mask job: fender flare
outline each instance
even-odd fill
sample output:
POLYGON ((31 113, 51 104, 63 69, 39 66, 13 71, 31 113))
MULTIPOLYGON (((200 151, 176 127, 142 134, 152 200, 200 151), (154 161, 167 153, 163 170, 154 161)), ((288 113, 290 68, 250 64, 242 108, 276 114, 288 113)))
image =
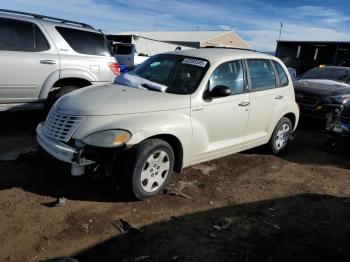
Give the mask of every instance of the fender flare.
POLYGON ((50 74, 45 81, 42 87, 39 95, 39 99, 46 99, 48 96, 51 89, 58 80, 66 78, 78 78, 86 80, 92 83, 96 81, 97 81, 96 76, 85 70, 77 69, 65 69, 61 70, 58 70, 50 74))

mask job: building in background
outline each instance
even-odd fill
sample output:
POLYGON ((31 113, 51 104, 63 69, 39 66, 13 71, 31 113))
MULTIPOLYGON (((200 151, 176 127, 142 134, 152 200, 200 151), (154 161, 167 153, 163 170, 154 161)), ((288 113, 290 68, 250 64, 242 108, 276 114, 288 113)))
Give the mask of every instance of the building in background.
POLYGON ((133 32, 123 32, 116 35, 120 35, 131 36, 129 35, 137 36, 148 39, 171 43, 176 45, 180 45, 195 48, 211 46, 216 46, 220 45, 229 46, 240 48, 245 48, 250 49, 249 45, 238 36, 235 32, 231 31, 138 31, 140 32, 135 31, 133 32))
POLYGON ((298 76, 304 73, 308 70, 314 67, 317 67, 321 65, 348 66, 350 66, 350 42, 334 41, 288 41, 283 40, 277 41, 276 56, 282 60, 287 66, 287 67, 296 69, 298 76))
POLYGON ((122 64, 135 65, 140 61, 145 59, 140 59, 140 56, 147 57, 160 53, 182 49, 187 49, 205 47, 220 47, 220 46, 250 49, 249 45, 244 41, 235 33, 232 31, 132 31, 128 32, 124 32, 116 34, 112 34, 107 36, 114 46, 114 50, 117 58, 122 64))

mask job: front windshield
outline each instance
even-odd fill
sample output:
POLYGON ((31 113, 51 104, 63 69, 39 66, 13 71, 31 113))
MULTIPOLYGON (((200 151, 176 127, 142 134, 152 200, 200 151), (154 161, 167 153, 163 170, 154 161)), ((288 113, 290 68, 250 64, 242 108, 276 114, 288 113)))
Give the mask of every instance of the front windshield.
POLYGON ((126 85, 139 87, 151 90, 155 90, 175 94, 189 94, 194 92, 209 66, 209 62, 207 60, 200 58, 189 57, 178 55, 160 54, 162 55, 156 55, 150 58, 129 73, 124 74, 124 76, 118 77, 116 83, 126 85), (127 82, 123 81, 127 78, 127 82))
POLYGON ((302 79, 315 79, 332 80, 348 84, 350 84, 350 70, 346 68, 338 68, 326 67, 324 68, 314 68, 308 71, 303 75, 299 78, 302 79))

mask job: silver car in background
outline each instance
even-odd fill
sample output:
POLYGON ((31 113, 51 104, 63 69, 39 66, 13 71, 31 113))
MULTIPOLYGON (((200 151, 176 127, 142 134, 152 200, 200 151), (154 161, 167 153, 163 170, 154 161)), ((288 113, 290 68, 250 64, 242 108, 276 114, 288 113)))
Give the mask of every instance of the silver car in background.
POLYGON ((95 84, 111 83, 119 73, 119 66, 103 33, 86 24, 78 22, 34 14, 0 9, 0 111, 11 109, 33 109, 41 107, 47 101, 51 104, 59 97, 75 89, 95 84))

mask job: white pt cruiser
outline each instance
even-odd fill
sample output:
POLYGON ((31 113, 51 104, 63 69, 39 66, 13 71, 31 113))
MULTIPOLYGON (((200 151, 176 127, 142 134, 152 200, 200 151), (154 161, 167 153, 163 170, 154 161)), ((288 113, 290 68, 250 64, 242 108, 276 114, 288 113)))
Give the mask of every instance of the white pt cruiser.
POLYGON ((295 100, 293 83, 286 67, 278 58, 252 51, 223 48, 208 48, 174 52, 157 55, 149 59, 132 71, 118 77, 116 83, 98 87, 92 86, 69 93, 58 100, 51 110, 45 122, 37 126, 37 141, 50 154, 60 160, 71 163, 73 176, 91 172, 99 172, 105 174, 117 174, 125 180, 132 193, 139 199, 150 197, 163 190, 174 169, 178 173, 185 167, 266 144, 275 155, 284 149, 297 125, 299 117, 299 110, 295 100))

